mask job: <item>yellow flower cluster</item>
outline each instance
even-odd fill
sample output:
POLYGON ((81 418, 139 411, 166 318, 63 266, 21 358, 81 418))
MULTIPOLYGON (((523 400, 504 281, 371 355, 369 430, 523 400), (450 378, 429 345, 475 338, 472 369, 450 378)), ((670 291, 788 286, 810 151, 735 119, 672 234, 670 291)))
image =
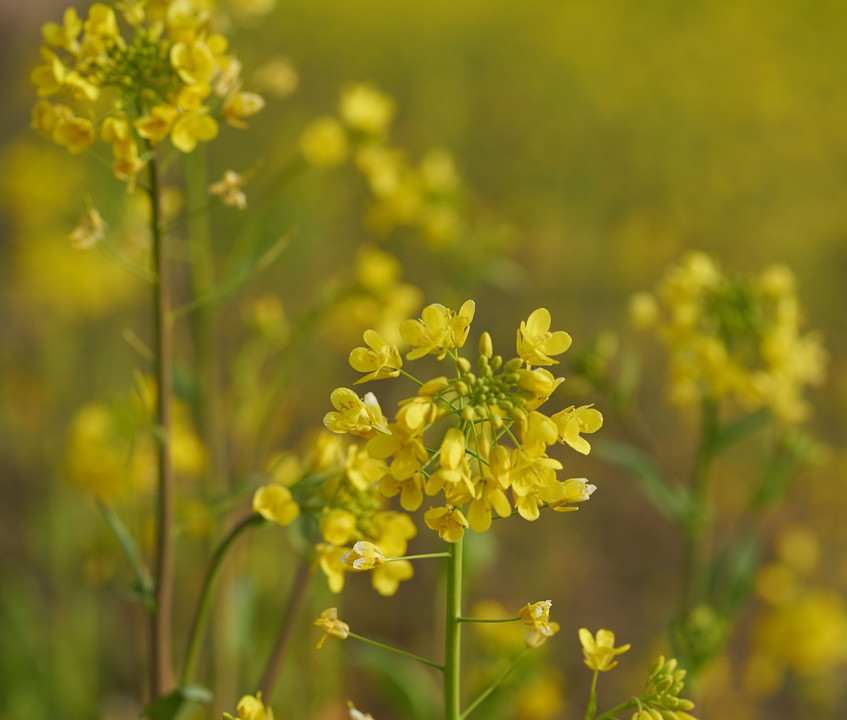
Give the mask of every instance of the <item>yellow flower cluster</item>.
POLYGON ((706 397, 714 400, 733 399, 749 410, 768 408, 780 422, 788 424, 800 422, 809 414, 809 404, 802 398, 807 386, 821 384, 825 377, 826 354, 818 334, 801 332, 802 314, 796 294, 793 273, 785 266, 772 266, 755 277, 734 277, 725 275, 708 255, 696 252, 690 254, 668 272, 654 294, 640 293, 633 297, 630 308, 633 321, 639 327, 653 327, 670 351, 671 398, 679 405, 687 405, 706 397))
MULTIPOLYGON (((476 305, 468 300, 457 312, 439 304, 426 306, 418 319, 405 320, 399 332, 410 347, 406 361, 429 355, 451 362, 456 371, 420 384, 417 394, 402 401, 393 421, 389 422, 372 392, 361 397, 351 389, 337 388, 330 397, 335 410, 324 417, 328 430, 365 437, 367 454, 384 464, 385 470, 377 480, 379 489, 387 498, 400 494, 400 504, 407 512, 419 509, 425 496, 443 495, 443 503, 425 512, 425 523, 447 542, 457 542, 468 526, 478 533, 489 529, 494 512, 502 518, 516 513, 528 520, 538 519, 542 506, 564 511, 576 509, 571 505, 587 500, 595 488, 583 478, 557 479, 562 463, 546 454, 549 447, 560 442, 586 454, 591 448, 583 436, 602 427, 602 415, 592 407, 567 408, 549 417, 538 410, 562 381, 542 367, 533 369, 531 365, 552 365, 571 343, 566 332, 550 332, 550 313, 541 307, 519 326, 516 348, 518 356, 506 362, 494 354, 490 335, 481 335, 477 372, 472 372, 470 362, 458 353, 466 342, 476 305), (455 423, 444 431, 436 448, 423 440, 430 428, 449 416, 455 423)), ((398 348, 371 330, 363 335, 367 346, 352 350, 350 364, 371 379, 395 377, 406 373, 398 348)))
POLYGON ((185 153, 217 136, 220 118, 235 128, 246 128, 244 120, 258 113, 265 104, 261 96, 241 90, 241 63, 227 52, 227 39, 211 30, 210 15, 205 5, 188 0, 170 0, 156 5, 159 12, 148 18, 143 3, 124 3, 119 6, 127 28, 126 37, 114 8, 102 3, 92 4, 84 21, 72 6, 65 11, 62 24, 48 23, 43 26, 42 64, 32 71, 31 78, 40 99, 32 111, 32 124, 43 135, 76 154, 93 145, 98 136, 113 147, 113 174, 132 188, 139 172, 145 167, 152 146, 169 138, 175 148, 185 153))
MULTIPOLYGON (((344 588, 346 573, 372 569, 371 582, 377 592, 388 597, 396 592, 400 582, 410 579, 414 573, 411 563, 403 559, 385 563, 386 558, 399 558, 406 554, 407 542, 418 532, 407 514, 384 510, 385 500, 378 491, 378 482, 388 469, 384 462, 369 455, 361 444, 346 441, 337 435, 324 431, 309 440, 301 457, 293 453, 276 458, 271 472, 273 483, 258 488, 253 499, 253 511, 281 525, 289 525, 301 512, 313 515, 318 522, 321 540, 316 546, 317 564, 327 577, 330 589, 337 593, 344 588)), ((334 400, 342 406, 347 399, 340 393, 334 400)))
POLYGON ((754 696, 767 696, 779 691, 787 672, 792 673, 801 680, 835 678, 847 664, 847 605, 836 589, 815 583, 813 577, 819 568, 820 548, 818 539, 810 528, 796 525, 784 529, 777 542, 777 560, 764 566, 756 576, 756 590, 765 607, 756 617, 752 634, 753 649, 744 676, 745 687, 754 696))
POLYGON ((338 114, 320 117, 307 126, 301 137, 300 146, 304 158, 314 166, 332 167, 342 164, 352 155, 356 168, 363 174, 373 199, 368 221, 375 231, 385 235, 397 227, 418 228, 433 247, 445 247, 454 244, 463 234, 463 223, 459 208, 462 185, 450 154, 441 148, 427 151, 417 165, 410 164, 402 151, 389 143, 388 135, 396 110, 395 101, 370 83, 358 83, 345 88, 339 101, 338 114))

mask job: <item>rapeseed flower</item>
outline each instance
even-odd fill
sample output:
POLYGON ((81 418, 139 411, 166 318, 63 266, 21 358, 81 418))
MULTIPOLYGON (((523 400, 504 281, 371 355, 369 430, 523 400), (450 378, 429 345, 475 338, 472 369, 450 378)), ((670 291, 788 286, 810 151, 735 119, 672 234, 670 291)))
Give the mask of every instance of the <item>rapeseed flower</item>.
POLYGON ((613 632, 603 629, 597 631, 596 636, 592 635, 586 628, 580 628, 579 633, 579 638, 583 647, 584 663, 592 670, 605 672, 615 667, 618 663, 614 658, 630 649, 631 645, 627 644, 619 647, 614 647, 615 637, 613 632))
POLYGON ((319 641, 316 647, 321 648, 326 639, 332 637, 340 639, 347 639, 350 630, 349 626, 338 618, 337 608, 333 607, 322 612, 321 616, 316 620, 313 624, 325 631, 325 635, 319 641))
POLYGON ((246 695, 241 698, 237 706, 237 714, 235 717, 225 712, 223 714, 223 720, 274 720, 274 716, 271 708, 264 705, 261 692, 257 692, 255 696, 246 695))
POLYGON ((540 308, 531 313, 527 320, 521 322, 517 335, 517 353, 529 366, 534 365, 546 366, 559 363, 548 356, 561 354, 569 348, 572 342, 571 336, 563 331, 550 332, 551 318, 549 311, 545 308, 540 308))
POLYGON ((254 495, 253 502, 253 511, 261 515, 268 520, 283 526, 289 525, 300 513, 300 509, 288 488, 279 484, 272 484, 259 488, 254 495))

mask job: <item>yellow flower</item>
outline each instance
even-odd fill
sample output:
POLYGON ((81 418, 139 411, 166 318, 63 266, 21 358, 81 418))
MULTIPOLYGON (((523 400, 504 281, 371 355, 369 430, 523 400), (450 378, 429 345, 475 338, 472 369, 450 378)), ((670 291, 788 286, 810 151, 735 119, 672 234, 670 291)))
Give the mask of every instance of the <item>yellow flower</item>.
POLYGON ((53 131, 53 140, 60 145, 64 146, 73 154, 77 154, 88 148, 95 141, 95 128, 89 119, 75 117, 59 117, 53 131))
POLYGON ((602 414, 591 405, 587 405, 576 408, 572 406, 555 414, 551 417, 558 429, 558 435, 561 442, 566 443, 575 450, 586 455, 590 453, 590 444, 579 434, 584 433, 589 434, 601 429, 603 422, 602 414))
POLYGON ((402 365, 402 361, 397 347, 386 342, 378 332, 369 329, 364 332, 363 338, 368 347, 357 347, 350 353, 349 363, 356 371, 369 373, 355 383, 359 384, 369 380, 395 377, 399 376, 402 365))
POLYGON ((223 116, 227 123, 233 127, 240 129, 245 129, 249 126, 242 119, 251 117, 259 113, 265 106, 265 101, 259 94, 248 92, 237 92, 228 98, 224 104, 222 111, 223 116))
POLYGON ((345 581, 345 571, 346 567, 339 558, 347 552, 349 548, 336 546, 331 544, 321 543, 316 546, 316 550, 318 554, 318 564, 322 571, 326 576, 330 590, 334 593, 340 593, 343 588, 345 581))
POLYGON ((101 139, 108 143, 122 142, 126 142, 132 139, 131 127, 128 119, 126 115, 122 113, 115 115, 111 115, 105 118, 101 126, 100 131, 101 139))
POLYGON ((564 494, 562 498, 550 503, 550 507, 559 512, 567 512, 579 510, 578 508, 566 506, 569 504, 587 501, 596 489, 595 485, 589 484, 585 478, 570 478, 564 482, 564 494))
POLYGON ((253 82, 261 89, 265 91, 273 97, 280 99, 290 96, 297 88, 299 81, 298 72, 288 57, 279 56, 270 59, 254 71, 252 76, 253 82))
POLYGON ((193 43, 177 42, 172 45, 170 51, 170 63, 184 83, 189 84, 200 82, 208 82, 213 78, 218 69, 212 50, 208 46, 203 40, 195 39, 193 43))
POLYGON ((112 38, 117 37, 119 33, 116 16, 113 9, 101 3, 95 3, 90 7, 88 19, 84 22, 84 31, 86 35, 102 38, 112 38))
POLYGON ((617 662, 614 658, 630 649, 630 643, 620 647, 614 647, 615 637, 613 632, 603 629, 598 630, 595 638, 586 628, 580 628, 579 633, 579 638, 583 647, 584 663, 591 669, 597 671, 607 671, 616 666, 617 662))
POLYGON ((160 142, 166 138, 171 130, 178 115, 178 111, 175 107, 165 104, 160 104, 151 108, 147 115, 141 117, 134 122, 135 128, 140 136, 153 142, 160 142))
POLYGON ((397 480, 392 474, 386 474, 380 479, 379 486, 380 492, 386 497, 390 498, 400 493, 400 503, 402 508, 412 513, 421 506, 424 494, 425 476, 420 472, 414 472, 411 476, 403 480, 397 480))
POLYGON ((300 513, 300 508, 293 498, 289 489, 279 484, 272 484, 259 488, 254 495, 253 502, 253 511, 261 515, 267 519, 283 526, 289 525, 300 513))
POLYGON ((357 523, 355 515, 345 510, 338 508, 329 509, 325 507, 321 518, 320 525, 321 532, 325 541, 334 545, 339 546, 344 544, 350 540, 355 532, 357 523))
POLYGON ((192 152, 199 141, 209 142, 218 135, 218 125, 215 119, 203 111, 189 111, 181 113, 175 122, 171 131, 171 142, 176 148, 185 153, 192 152))
POLYGON ((58 92, 62 89, 66 74, 66 68, 56 54, 45 48, 41 48, 41 54, 46 63, 33 69, 30 75, 31 82, 36 86, 39 97, 46 97, 54 94, 58 92))
POLYGON ((549 614, 552 602, 548 600, 525 605, 519 612, 522 623, 530 626, 543 635, 549 637, 554 633, 550 627, 549 614))
POLYGON ((464 433, 456 427, 447 430, 442 440, 439 458, 439 470, 432 474, 426 486, 426 493, 433 496, 446 485, 451 486, 455 489, 462 483, 469 496, 473 497, 473 489, 466 452, 466 441, 464 433))
POLYGON ((383 430, 387 429, 383 414, 376 398, 373 393, 367 393, 362 399, 353 391, 346 388, 338 388, 331 393, 331 402, 338 412, 330 412, 326 414, 323 421, 326 428, 335 433, 347 433, 369 438, 377 434, 376 428, 383 430))
POLYGON ((530 648, 537 648, 544 644, 546 640, 554 635, 560 630, 560 624, 554 621, 548 623, 548 632, 542 632, 537 626, 533 625, 528 628, 524 641, 525 645, 530 648))
POLYGON ((232 170, 226 170, 221 180, 209 186, 208 190, 213 195, 220 197, 223 204, 243 210, 246 209, 247 204, 245 195, 241 188, 245 182, 245 178, 239 174, 232 170))
POLYGON ((384 133, 394 117, 395 109, 395 103, 390 97, 382 93, 371 84, 361 83, 346 88, 341 97, 339 105, 339 114, 344 122, 353 129, 369 135, 380 135, 384 133))
POLYGON ((370 570, 385 563, 385 557, 381 549, 376 545, 367 541, 359 541, 354 544, 353 548, 340 557, 340 561, 357 571, 365 571, 370 570))
POLYGON ((48 101, 44 100, 39 100, 33 108, 32 113, 32 127, 36 129, 43 137, 52 138, 53 131, 59 119, 60 115, 57 111, 57 107, 48 101))
POLYGON ((136 178, 138 174, 147 164, 139 158, 137 145, 134 139, 130 139, 126 141, 116 142, 112 143, 114 159, 112 165, 113 174, 119 179, 128 183, 128 191, 131 192, 134 190, 136 178))
POLYGON ((237 706, 237 716, 234 717, 227 713, 223 713, 223 720, 274 720, 272 709, 263 705, 261 692, 257 692, 255 697, 247 695, 242 697, 237 706))
POLYGON ((325 635, 317 644, 316 648, 321 648, 327 638, 332 637, 343 639, 347 638, 350 630, 349 626, 338 618, 337 608, 333 607, 323 611, 321 615, 313 624, 325 631, 325 635))
POLYGON ((441 539, 447 542, 454 543, 459 541, 462 537, 464 533, 464 528, 468 526, 468 522, 461 510, 450 506, 431 508, 424 515, 425 523, 433 530, 437 531, 441 539))
POLYGON ((414 523, 407 514, 394 511, 380 511, 373 516, 369 533, 375 543, 379 546, 388 557, 400 557, 406 554, 408 541, 417 534, 417 529, 414 523))
POLYGON ((470 324, 474 318, 475 306, 473 300, 467 300, 457 313, 439 304, 431 304, 423 309, 420 320, 407 320, 402 323, 400 329, 401 335, 414 349, 407 354, 408 359, 413 360, 429 354, 436 354, 439 360, 443 358, 447 350, 463 346, 468 334, 470 324))
POLYGON ((85 100, 94 101, 99 97, 100 89, 95 85, 84 78, 77 71, 69 71, 64 78, 64 86, 71 90, 74 98, 78 100, 85 100))
POLYGON ((346 133, 342 125, 334 117, 326 116, 317 119, 305 128, 300 139, 300 149, 306 161, 312 165, 322 167, 331 167, 339 165, 346 160, 348 153, 348 142, 346 133))
POLYGON ((375 568, 372 574, 372 587, 381 595, 387 597, 393 596, 396 592, 400 582, 412 579, 414 572, 413 567, 411 562, 404 560, 397 560, 375 568))
POLYGON ((569 334, 563 331, 550 332, 551 317, 549 311, 545 308, 539 308, 532 313, 526 321, 521 321, 520 327, 517 333, 517 353, 529 366, 534 365, 546 366, 559 363, 549 356, 563 353, 570 347, 572 340, 569 334))
POLYGON ((344 468, 345 476, 355 488, 363 492, 374 486, 388 471, 388 467, 382 460, 372 457, 365 448, 353 444, 348 447, 344 468))
POLYGON ((63 24, 59 25, 56 23, 48 22, 42 26, 42 36, 46 44, 55 47, 60 47, 72 53, 78 49, 78 44, 77 39, 82 29, 82 22, 75 8, 71 7, 65 10, 63 17, 63 24))
POLYGON ((504 487, 492 477, 477 477, 473 483, 473 498, 470 502, 467 518, 471 529, 478 533, 485 532, 490 528, 493 508, 501 518, 509 517, 512 509, 507 497, 503 491, 504 487))

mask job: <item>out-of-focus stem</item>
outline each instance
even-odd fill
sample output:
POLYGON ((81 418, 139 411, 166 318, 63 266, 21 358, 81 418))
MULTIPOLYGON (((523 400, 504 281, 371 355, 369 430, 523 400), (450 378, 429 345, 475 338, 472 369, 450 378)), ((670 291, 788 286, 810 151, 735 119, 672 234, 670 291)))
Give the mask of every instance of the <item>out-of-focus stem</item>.
POLYGON ((682 607, 683 615, 687 615, 699 601, 702 590, 703 558, 704 544, 708 527, 708 500, 709 476, 714 456, 714 440, 718 430, 718 417, 716 404, 710 399, 703 399, 700 439, 690 481, 690 500, 693 514, 684 530, 683 539, 682 607))
POLYGON ((301 609, 307 593, 310 576, 308 564, 300 557, 297 565, 285 613, 272 651, 260 682, 259 687, 268 703, 272 702, 274 690, 285 661, 294 627, 301 613, 301 609))
MULTIPOLYGON (((223 399, 221 394, 219 349, 216 340, 216 310, 213 303, 199 303, 192 317, 192 325, 198 382, 201 390, 198 394, 197 413, 210 459, 209 474, 211 490, 220 491, 225 490, 226 478, 226 446, 223 422, 223 399)), ((186 214, 191 263, 192 294, 194 299, 206 297, 214 290, 215 276, 209 216, 207 212, 186 214)), ((189 207, 202 207, 207 200, 207 168, 205 147, 201 145, 186 157, 186 177, 187 199, 189 207)))
POLYGON ((461 622, 462 612, 461 608, 462 580, 462 539, 450 544, 450 556, 448 562, 447 593, 444 678, 444 720, 461 720, 460 700, 461 644, 461 622))
POLYGON ((211 559, 203 584, 194 617, 184 665, 181 677, 181 685, 187 685, 194 682, 203 633, 211 606, 214 585, 222 567, 222 562, 227 552, 235 540, 245 531, 250 528, 259 527, 270 523, 259 515, 250 515, 237 524, 217 547, 211 559))
POLYGON ((156 434, 158 453, 158 479, 156 517, 156 548, 155 607, 151 616, 150 652, 151 656, 151 701, 166 693, 171 683, 171 650, 173 575, 172 539, 173 483, 170 455, 171 402, 171 332, 168 318, 170 309, 170 293, 166 238, 161 229, 160 189, 156 153, 148 142, 148 151, 153 155, 148 163, 149 173, 150 222, 152 237, 152 262, 156 280, 153 287, 153 352, 155 360, 154 372, 157 389, 156 418, 156 434))
POLYGON ((491 694, 498 688, 519 663, 521 662, 528 652, 529 648, 525 648, 515 659, 495 680, 492 684, 475 699, 461 715, 461 720, 463 720, 468 716, 491 694))
POLYGON ((587 720, 593 720, 596 714, 597 702, 597 698, 596 689, 599 671, 595 670, 593 674, 590 690, 589 699, 586 711, 585 718, 587 720))
POLYGON ((361 641, 374 646, 400 655, 404 657, 412 659, 426 665, 443 671, 445 667, 437 663, 405 651, 384 644, 364 637, 351 632, 349 632, 348 637, 361 641))

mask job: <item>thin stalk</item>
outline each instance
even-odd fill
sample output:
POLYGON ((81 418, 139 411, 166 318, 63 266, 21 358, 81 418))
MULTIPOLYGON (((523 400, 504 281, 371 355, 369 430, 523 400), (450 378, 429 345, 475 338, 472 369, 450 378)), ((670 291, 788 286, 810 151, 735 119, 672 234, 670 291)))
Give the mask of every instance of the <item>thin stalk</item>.
POLYGON ((601 715, 597 716, 595 720, 617 720, 617 715, 625 710, 639 706, 640 704, 637 698, 631 698, 631 699, 613 708, 602 713, 601 715))
POLYGON ((437 553, 433 553, 414 555, 409 555, 400 557, 386 558, 384 562, 392 562, 402 560, 412 560, 432 558, 450 557, 450 553, 446 552, 441 552, 437 553))
POLYGON ((194 617, 181 678, 181 685, 187 685, 194 682, 203 632, 210 611, 214 585, 222 567, 222 562, 227 552, 235 540, 245 531, 250 528, 263 526, 269 522, 259 515, 250 515, 237 524, 217 547, 210 561, 199 598, 194 617))
POLYGON ((361 641, 374 646, 417 661, 428 666, 444 671, 445 666, 435 662, 408 652, 392 647, 364 637, 348 631, 348 637, 361 641))
POLYGON ((149 171, 150 223, 152 238, 152 262, 157 281, 153 285, 153 352, 155 359, 154 371, 157 388, 156 423, 156 436, 158 452, 158 479, 156 517, 156 546, 155 607, 151 615, 151 634, 150 641, 151 667, 150 688, 152 701, 164 694, 171 684, 171 649, 173 582, 172 524, 173 506, 173 483, 170 454, 171 402, 171 333, 168 318, 170 310, 170 295, 166 237, 161 231, 161 209, 157 159, 152 146, 147 144, 152 156, 148 164, 149 171))
POLYGON ((482 618, 460 617, 456 619, 460 622, 487 623, 500 623, 520 621, 522 618, 519 616, 511 618, 499 618, 495 619, 489 618, 482 618))
POLYGON ((461 623, 458 619, 463 616, 461 610, 462 584, 462 539, 450 545, 450 556, 448 562, 446 623, 445 640, 444 689, 444 720, 461 720, 460 702, 461 642, 461 623))
POLYGON ((476 698, 460 716, 461 720, 463 720, 474 710, 505 681, 508 676, 527 654, 529 648, 525 648, 515 659, 487 689, 476 698))
POLYGON ((300 616, 302 606, 308 590, 310 576, 308 563, 299 558, 292 585, 286 610, 272 651, 260 682, 259 687, 268 703, 272 702, 274 690, 285 660, 295 625, 300 616))
POLYGON ((599 674, 599 671, 595 670, 593 675, 588 703, 585 716, 585 720, 593 720, 596 714, 597 700, 596 688, 599 674))

